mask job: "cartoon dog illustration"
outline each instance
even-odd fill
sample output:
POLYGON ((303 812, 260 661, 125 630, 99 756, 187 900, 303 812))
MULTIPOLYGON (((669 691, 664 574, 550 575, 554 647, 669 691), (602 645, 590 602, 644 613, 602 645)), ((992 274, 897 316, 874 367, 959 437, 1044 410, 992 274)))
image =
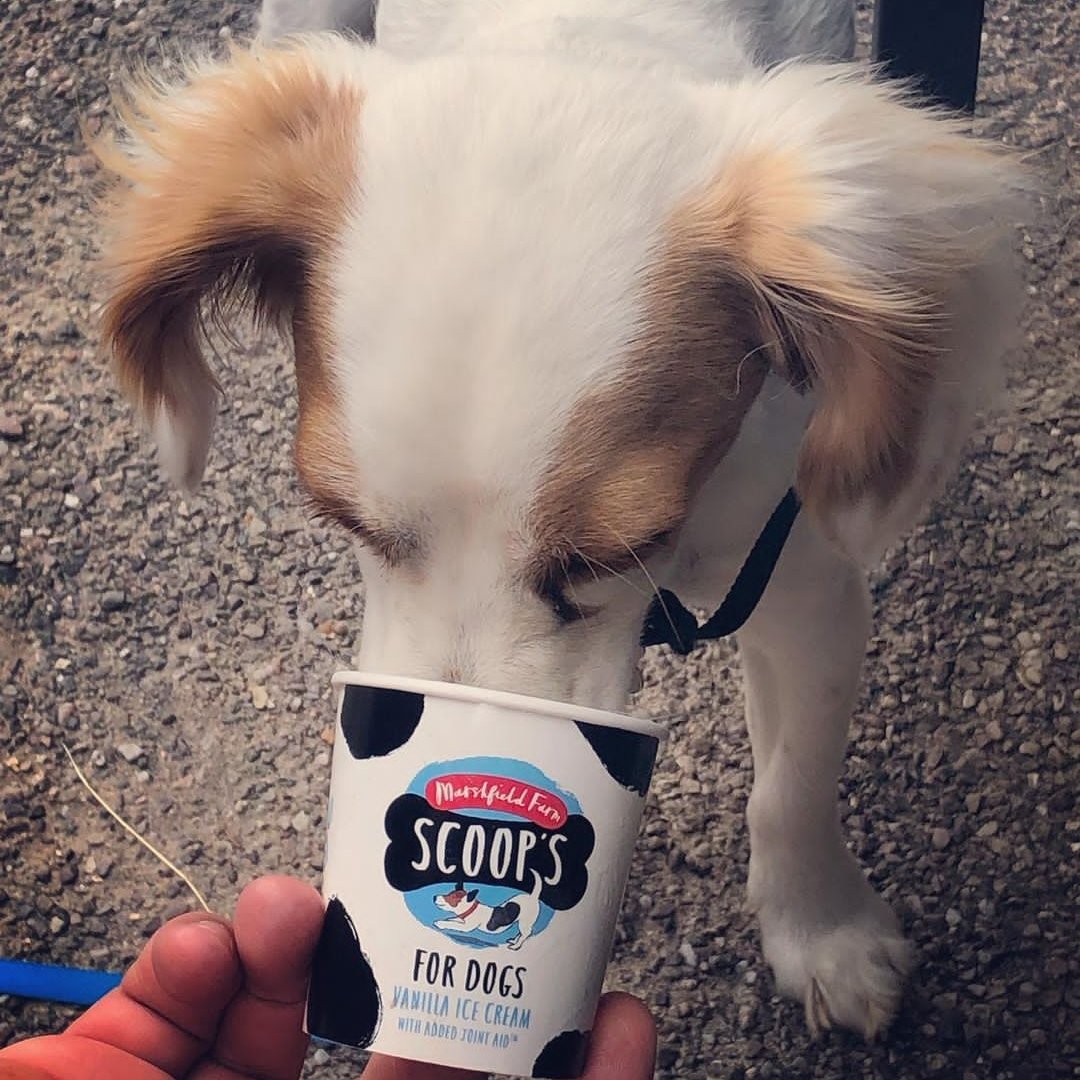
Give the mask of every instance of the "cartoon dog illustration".
POLYGON ((452 918, 436 920, 435 928, 462 933, 482 932, 496 934, 517 922, 518 933, 506 943, 510 949, 519 949, 531 935, 540 913, 540 896, 543 884, 540 875, 533 869, 534 886, 531 892, 518 894, 496 907, 484 904, 477 899, 478 889, 466 890, 462 886, 446 894, 434 897, 438 908, 455 913, 452 918))

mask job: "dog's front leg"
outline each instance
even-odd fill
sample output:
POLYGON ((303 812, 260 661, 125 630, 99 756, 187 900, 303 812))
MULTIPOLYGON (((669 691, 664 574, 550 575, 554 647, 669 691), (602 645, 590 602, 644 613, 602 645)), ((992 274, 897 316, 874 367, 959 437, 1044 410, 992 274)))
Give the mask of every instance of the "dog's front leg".
POLYGON ((775 575, 755 613, 739 635, 755 776, 747 812, 751 844, 748 898, 760 921, 764 952, 782 991, 804 1002, 811 1031, 837 1023, 871 1036, 888 1024, 898 1004, 910 954, 890 909, 873 891, 841 836, 836 789, 869 628, 869 605, 864 573, 820 538, 804 514, 795 527, 775 575))

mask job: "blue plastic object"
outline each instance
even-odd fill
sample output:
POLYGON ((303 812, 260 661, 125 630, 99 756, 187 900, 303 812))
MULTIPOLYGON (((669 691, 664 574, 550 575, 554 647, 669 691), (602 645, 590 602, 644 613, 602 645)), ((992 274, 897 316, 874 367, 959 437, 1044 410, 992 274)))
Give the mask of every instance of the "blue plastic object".
POLYGON ((22 961, 0 959, 0 994, 5 994, 72 1004, 87 1005, 92 1004, 120 984, 122 976, 118 973, 80 969, 22 961))

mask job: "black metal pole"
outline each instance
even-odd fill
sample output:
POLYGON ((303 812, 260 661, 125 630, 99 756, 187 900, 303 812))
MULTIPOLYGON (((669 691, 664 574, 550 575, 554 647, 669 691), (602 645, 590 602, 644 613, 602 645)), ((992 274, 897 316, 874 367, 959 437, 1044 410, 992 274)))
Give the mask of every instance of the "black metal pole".
POLYGON ((974 109, 984 9, 984 0, 876 0, 873 30, 873 54, 875 59, 884 63, 886 72, 895 77, 916 78, 930 98, 959 110, 972 113, 974 109))

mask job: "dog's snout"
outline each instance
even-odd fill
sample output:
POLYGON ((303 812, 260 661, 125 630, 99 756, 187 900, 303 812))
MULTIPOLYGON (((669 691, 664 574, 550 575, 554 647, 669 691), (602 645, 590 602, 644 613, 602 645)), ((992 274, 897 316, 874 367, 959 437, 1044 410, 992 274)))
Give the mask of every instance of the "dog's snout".
POLYGON ((457 644, 449 653, 442 667, 442 680, 451 683, 477 685, 477 666, 470 650, 457 644))

